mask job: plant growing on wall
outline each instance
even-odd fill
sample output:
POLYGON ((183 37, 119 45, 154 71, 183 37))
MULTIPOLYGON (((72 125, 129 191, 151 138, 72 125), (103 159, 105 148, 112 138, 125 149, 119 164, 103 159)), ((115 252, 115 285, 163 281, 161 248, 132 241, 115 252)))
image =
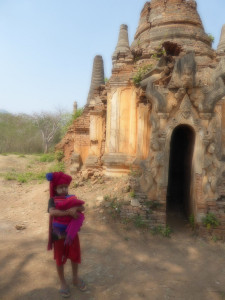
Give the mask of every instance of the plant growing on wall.
POLYGON ((205 217, 203 217, 202 221, 205 227, 206 225, 207 229, 211 229, 211 227, 215 228, 219 226, 220 224, 220 223, 216 216, 212 213, 207 213, 205 217))
POLYGON ((215 39, 213 35, 212 34, 208 34, 208 36, 211 42, 212 45, 215 39))
POLYGON ((192 229, 193 231, 195 228, 196 224, 195 223, 195 219, 193 214, 192 213, 189 217, 189 222, 192 229))
POLYGON ((137 72, 133 77, 133 81, 135 85, 139 85, 141 81, 144 76, 145 75, 152 69, 152 65, 151 64, 147 64, 149 65, 146 65, 142 67, 140 67, 137 71, 137 72))
POLYGON ((64 159, 64 155, 63 151, 59 150, 61 151, 56 151, 55 154, 55 158, 58 162, 62 161, 63 157, 64 159))

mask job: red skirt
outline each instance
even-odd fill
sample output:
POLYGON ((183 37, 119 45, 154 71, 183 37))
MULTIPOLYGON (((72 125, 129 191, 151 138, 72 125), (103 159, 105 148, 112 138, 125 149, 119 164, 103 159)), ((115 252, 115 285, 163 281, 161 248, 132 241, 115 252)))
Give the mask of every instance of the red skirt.
POLYGON ((68 258, 69 259, 75 263, 81 263, 81 258, 80 245, 79 238, 78 234, 77 234, 73 241, 74 242, 70 245, 64 245, 65 239, 61 239, 53 242, 54 248, 54 259, 56 260, 56 264, 59 266, 65 264, 68 258))

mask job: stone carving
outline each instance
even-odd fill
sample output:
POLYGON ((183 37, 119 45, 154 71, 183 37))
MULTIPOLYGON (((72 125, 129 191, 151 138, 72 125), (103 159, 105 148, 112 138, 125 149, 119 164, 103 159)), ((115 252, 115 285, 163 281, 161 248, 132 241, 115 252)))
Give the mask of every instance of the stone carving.
POLYGON ((175 93, 175 97, 178 101, 183 99, 186 93, 186 89, 184 88, 179 88, 177 92, 175 93))
POLYGON ((142 174, 139 182, 141 191, 145 193, 148 193, 149 198, 154 200, 157 196, 157 190, 160 185, 163 178, 162 174, 163 170, 164 162, 164 153, 163 151, 159 151, 153 155, 153 157, 141 162, 140 166, 141 166, 142 170, 142 174))
POLYGON ((152 113, 151 117, 152 131, 152 135, 150 143, 150 154, 147 160, 142 161, 140 165, 142 170, 142 175, 140 178, 140 188, 142 192, 146 192, 150 198, 154 199, 157 195, 157 190, 159 185, 160 185, 163 178, 162 174, 164 165, 164 154, 163 147, 165 143, 165 132, 160 130, 159 123, 159 118, 157 113, 152 113))
POLYGON ((193 106, 188 95, 189 94, 186 94, 181 102, 179 109, 176 112, 176 113, 172 115, 174 116, 169 118, 167 124, 165 125, 164 132, 169 133, 167 132, 171 132, 174 128, 180 124, 187 124, 191 126, 195 129, 196 132, 204 131, 204 127, 202 126, 201 121, 198 114, 196 110, 193 106))
POLYGON ((147 98, 152 104, 154 111, 159 112, 166 112, 166 100, 163 94, 159 92, 157 88, 155 87, 154 82, 162 77, 162 74, 157 74, 150 76, 150 77, 141 81, 141 86, 142 88, 146 88, 146 96, 147 98))
POLYGON ((189 118, 191 114, 192 106, 189 98, 187 94, 186 94, 180 106, 180 111, 182 116, 186 119, 188 119, 189 118))
POLYGON ((220 164, 217 159, 215 153, 215 145, 216 144, 212 143, 207 147, 204 160, 203 177, 203 190, 205 194, 206 197, 209 198, 213 199, 218 197, 217 192, 217 187, 218 173, 220 165, 220 164))
POLYGON ((224 85, 225 77, 225 58, 223 58, 216 69, 214 75, 213 86, 211 87, 206 87, 203 91, 205 95, 203 102, 199 104, 199 110, 203 112, 213 112, 215 106, 218 101, 222 99, 225 95, 225 83, 224 85))
POLYGON ((219 118, 218 114, 215 113, 213 117, 210 121, 207 129, 207 133, 206 137, 209 141, 213 141, 215 145, 215 153, 218 159, 219 159, 221 150, 221 127, 219 118))
POLYGON ((178 59, 175 65, 171 80, 168 86, 170 88, 193 88, 195 85, 195 77, 197 69, 197 68, 195 60, 195 56, 193 52, 188 54, 187 54, 182 57, 178 59))
POLYGON ((150 121, 153 135, 155 132, 158 132, 159 128, 160 127, 158 114, 157 114, 153 112, 152 113, 150 116, 150 121))

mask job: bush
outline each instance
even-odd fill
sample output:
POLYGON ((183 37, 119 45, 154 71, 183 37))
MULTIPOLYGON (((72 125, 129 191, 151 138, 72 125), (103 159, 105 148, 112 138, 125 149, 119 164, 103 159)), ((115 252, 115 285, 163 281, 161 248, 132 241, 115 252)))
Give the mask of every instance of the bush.
POLYGON ((191 227, 194 231, 195 227, 196 223, 195 225, 195 219, 193 214, 189 216, 189 222, 191 226, 191 227))
POLYGON ((203 217, 202 221, 205 227, 206 225, 207 229, 210 229, 211 227, 215 228, 219 226, 220 224, 220 223, 216 216, 212 213, 206 213, 208 214, 204 217, 203 217))
POLYGON ((58 162, 58 163, 49 168, 48 172, 65 172, 65 166, 63 162, 58 162))
POLYGON ((34 173, 30 172, 20 173, 13 173, 11 172, 4 175, 3 175, 5 180, 15 180, 20 183, 25 183, 29 182, 33 180, 37 180, 41 181, 45 180, 45 176, 47 172, 43 171, 42 172, 34 173))
POLYGON ((144 219, 143 220, 142 216, 138 215, 134 217, 133 220, 134 225, 139 228, 147 228, 148 226, 148 225, 144 219))
POLYGON ((53 153, 49 153, 45 154, 42 154, 39 159, 40 162, 50 162, 54 161, 55 157, 53 153))
POLYGON ((59 162, 61 162, 64 157, 64 152, 62 151, 56 151, 55 154, 55 159, 59 162))
POLYGON ((136 195, 134 191, 132 190, 130 193, 130 197, 133 198, 135 198, 136 195))
POLYGON ((8 173, 4 175, 4 179, 7 180, 16 180, 16 175, 12 173, 8 173))
POLYGON ((208 34, 208 36, 210 40, 210 41, 212 45, 215 39, 213 35, 212 34, 208 34))
POLYGON ((172 232, 171 228, 167 225, 164 227, 161 225, 157 226, 155 226, 152 230, 152 234, 154 235, 159 234, 163 236, 164 237, 168 237, 168 238, 170 237, 172 232))
POLYGON ((133 77, 133 81, 135 85, 139 85, 144 75, 148 73, 152 68, 152 66, 153 65, 150 64, 146 65, 142 67, 139 68, 137 72, 133 77))

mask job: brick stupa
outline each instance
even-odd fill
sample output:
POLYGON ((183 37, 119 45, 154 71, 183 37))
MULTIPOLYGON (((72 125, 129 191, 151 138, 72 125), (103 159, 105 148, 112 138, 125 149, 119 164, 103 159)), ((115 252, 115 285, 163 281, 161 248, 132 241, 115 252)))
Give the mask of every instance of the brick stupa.
POLYGON ((133 43, 129 45, 126 25, 121 25, 118 42, 112 57, 113 63, 112 76, 106 84, 100 83, 92 91, 91 100, 86 105, 82 116, 75 121, 62 141, 57 148, 64 151, 66 160, 70 165, 73 172, 86 169, 100 170, 107 176, 121 176, 135 169, 136 177, 131 177, 132 187, 136 196, 135 205, 121 203, 121 215, 131 217, 138 215, 151 227, 168 224, 171 214, 176 219, 181 211, 185 218, 193 217, 200 233, 205 234, 209 232, 221 238, 225 238, 225 97, 225 33, 223 27, 217 51, 212 48, 212 40, 205 32, 197 10, 197 3, 193 0, 152 0, 144 5, 133 43), (203 219, 210 214, 218 220, 219 226, 205 228, 203 219))

